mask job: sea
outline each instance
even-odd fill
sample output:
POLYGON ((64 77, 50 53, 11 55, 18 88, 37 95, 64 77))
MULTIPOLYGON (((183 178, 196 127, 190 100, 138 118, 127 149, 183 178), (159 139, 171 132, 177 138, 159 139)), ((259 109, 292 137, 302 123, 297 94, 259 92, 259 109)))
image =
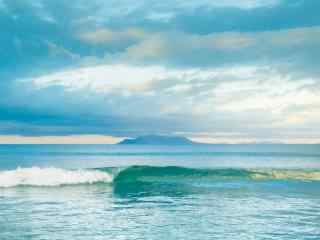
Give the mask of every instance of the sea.
POLYGON ((320 145, 249 144, 239 145, 221 145, 162 146, 128 145, 0 145, 0 240, 137 240, 169 240, 173 239, 190 240, 224 239, 231 240, 320 240, 320 145))

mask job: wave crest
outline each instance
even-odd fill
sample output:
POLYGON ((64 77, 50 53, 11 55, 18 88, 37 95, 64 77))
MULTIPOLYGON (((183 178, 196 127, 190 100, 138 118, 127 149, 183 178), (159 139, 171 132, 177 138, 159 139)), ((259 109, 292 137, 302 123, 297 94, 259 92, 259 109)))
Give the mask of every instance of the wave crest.
POLYGON ((57 168, 45 168, 33 167, 31 168, 19 168, 15 170, 4 171, 0 172, 0 187, 32 186, 59 186, 63 185, 86 184, 91 184, 99 182, 104 182, 108 183, 112 182, 113 178, 112 174, 96 170, 68 170, 57 168))

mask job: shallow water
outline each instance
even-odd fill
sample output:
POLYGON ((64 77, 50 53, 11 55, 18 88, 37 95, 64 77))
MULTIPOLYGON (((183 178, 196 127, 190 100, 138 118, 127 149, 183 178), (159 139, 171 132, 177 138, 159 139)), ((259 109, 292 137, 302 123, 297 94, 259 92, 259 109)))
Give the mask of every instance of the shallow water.
POLYGON ((0 151, 0 239, 175 239, 320 239, 320 147, 315 145, 289 146, 285 145, 251 146, 198 146, 188 147, 98 146, 6 146, 2 145, 0 151))

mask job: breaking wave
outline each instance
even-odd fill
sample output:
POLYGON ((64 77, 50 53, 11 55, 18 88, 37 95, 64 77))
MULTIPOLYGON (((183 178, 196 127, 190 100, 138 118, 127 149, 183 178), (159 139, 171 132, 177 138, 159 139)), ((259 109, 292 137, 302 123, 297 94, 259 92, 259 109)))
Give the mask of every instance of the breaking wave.
POLYGON ((99 182, 104 182, 111 183, 113 178, 111 174, 106 172, 95 170, 69 170, 57 168, 45 168, 33 167, 31 168, 19 168, 15 170, 4 171, 0 172, 0 187, 30 186, 58 186, 63 185, 86 184, 91 184, 99 182))
POLYGON ((115 184, 126 184, 144 182, 152 183, 167 182, 180 182, 232 180, 248 180, 252 181, 283 180, 308 181, 320 181, 320 170, 299 170, 277 169, 198 169, 179 167, 163 167, 141 166, 133 166, 125 168, 106 168, 92 169, 70 170, 58 168, 41 168, 37 167, 27 168, 18 168, 14 170, 0 171, 0 187, 35 186, 45 186, 49 187, 54 186, 104 183, 115 184))

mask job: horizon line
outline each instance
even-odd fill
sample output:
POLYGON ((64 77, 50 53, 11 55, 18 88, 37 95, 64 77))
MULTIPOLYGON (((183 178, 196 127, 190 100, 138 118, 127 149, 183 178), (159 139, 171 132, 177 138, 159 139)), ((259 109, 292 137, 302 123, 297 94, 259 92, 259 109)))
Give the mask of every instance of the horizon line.
MULTIPOLYGON (((0 145, 61 145, 65 144, 72 145, 97 145, 102 144, 111 145, 115 145, 119 143, 125 139, 128 139, 132 137, 122 137, 107 135, 82 134, 80 135, 58 135, 34 136, 12 135, 0 135, 0 145)), ((233 138, 223 139, 212 138, 190 137, 186 136, 184 137, 192 141, 196 144, 218 145, 219 144, 231 145, 246 144, 260 144, 262 145, 273 144, 296 145, 294 144, 316 145, 320 144, 320 140, 316 139, 292 139, 288 141, 282 140, 275 140, 273 141, 269 139, 264 140, 252 139, 254 138, 246 139, 237 139, 233 138)))

